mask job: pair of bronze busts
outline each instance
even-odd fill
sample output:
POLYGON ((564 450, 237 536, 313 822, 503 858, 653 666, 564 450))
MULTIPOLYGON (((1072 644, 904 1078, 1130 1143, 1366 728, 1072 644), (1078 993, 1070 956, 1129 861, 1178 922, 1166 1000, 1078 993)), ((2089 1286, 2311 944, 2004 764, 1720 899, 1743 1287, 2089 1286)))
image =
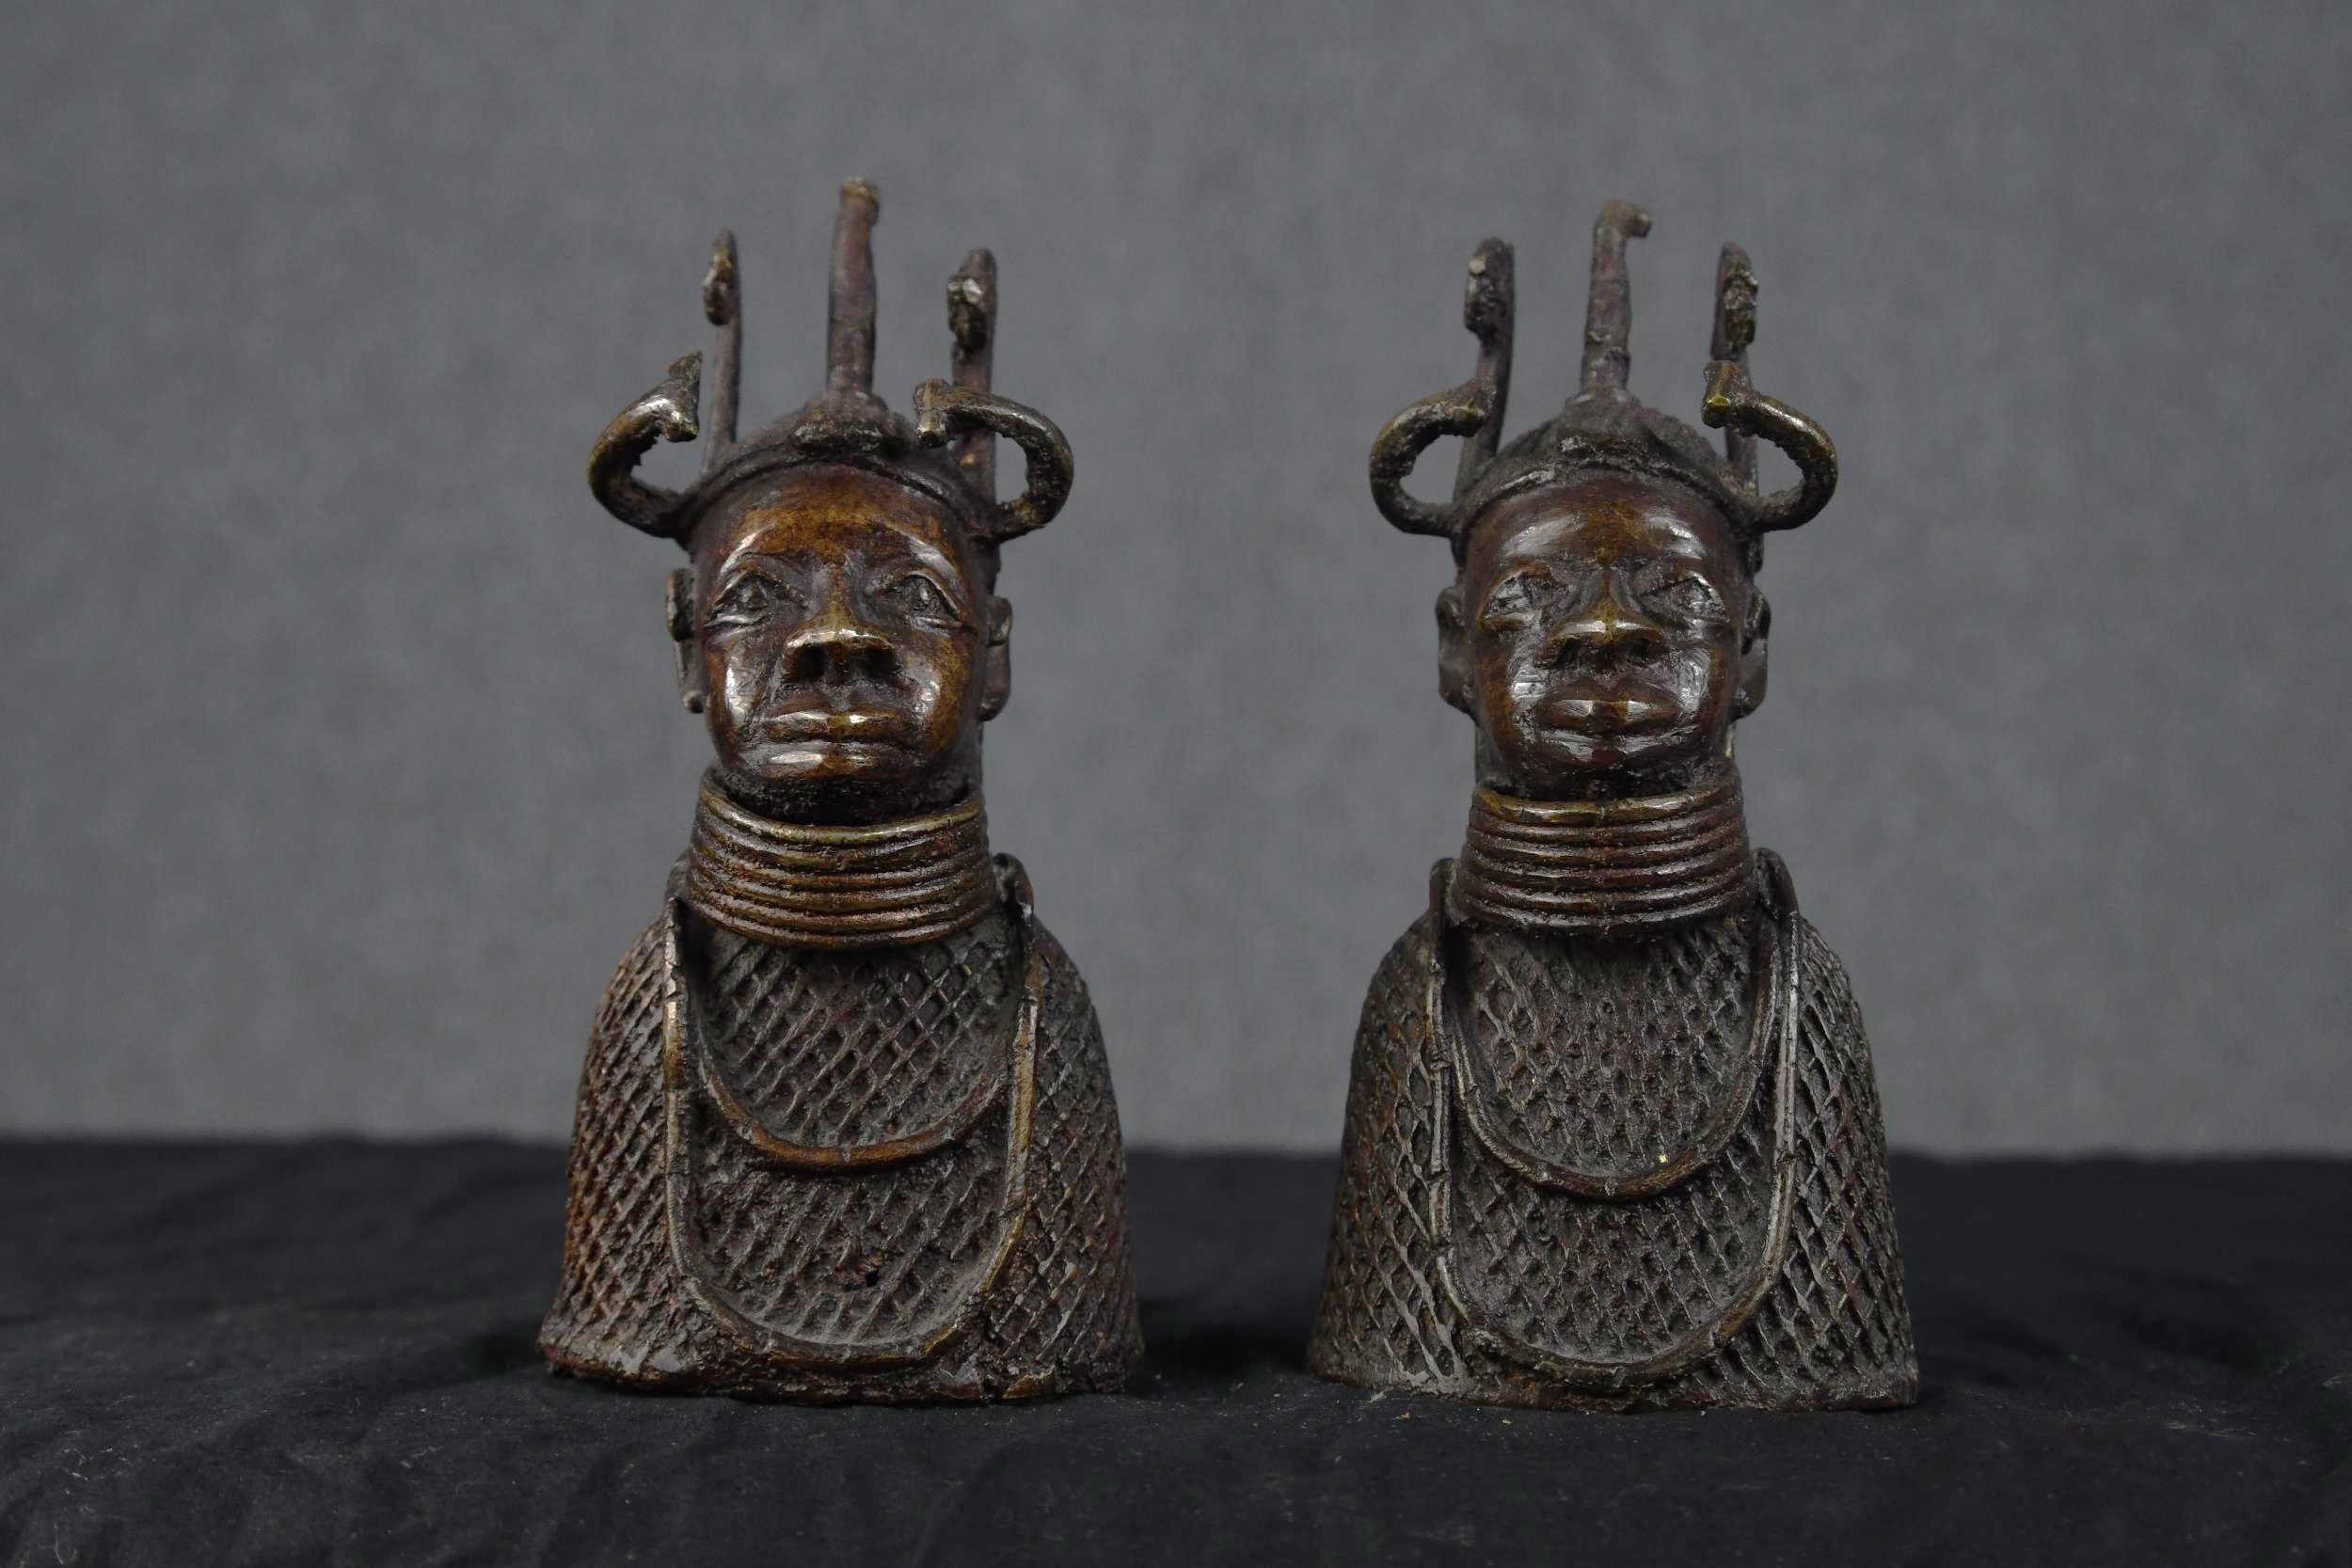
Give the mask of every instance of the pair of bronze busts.
MULTIPOLYGON (((739 439, 739 293, 733 239, 720 236, 704 293, 718 341, 707 408, 698 355, 621 414, 596 446, 589 479, 609 511, 687 550, 666 597, 684 703, 705 716, 716 753, 659 913, 619 966, 594 1028, 578 1109, 563 1281, 540 1344, 560 1369, 638 1386, 820 1402, 988 1401, 1119 1387, 1141 1356, 1120 1135, 1099 1025, 1075 965, 1038 919, 1019 863, 990 854, 979 729, 1008 700, 1010 609, 994 592, 1002 544, 1052 519, 1071 489, 1071 450, 1050 420, 990 389, 994 262, 975 250, 948 285, 952 377, 918 388, 910 423, 873 395, 875 191, 844 185, 833 257, 826 388, 803 408, 739 439), (633 476, 653 443, 702 436, 700 478, 676 493, 633 476), (996 499, 995 438, 1024 453, 1023 495, 996 499)), ((1581 388, 1557 418, 1502 445, 1513 335, 1512 250, 1488 240, 1472 259, 1465 319, 1480 343, 1474 378, 1398 415, 1373 448, 1374 499, 1397 528, 1448 539, 1456 572, 1438 600, 1440 692, 1474 721, 1476 783, 1462 855, 1435 868, 1426 907, 1375 974, 1356 1042, 1336 1217, 1309 1367, 1339 1382, 1536 1406, 1835 1408, 1906 1404, 1917 1386, 1868 1048, 1842 967, 1799 911, 1786 867, 1748 844, 1731 734, 1763 698, 1770 613, 1756 583, 1763 537, 1819 514, 1837 476, 1828 436, 1748 381, 1756 282, 1743 253, 1724 248, 1704 414, 1724 449, 1629 394, 1627 245, 1649 218, 1612 202, 1597 221, 1581 388), (1452 499, 1433 506, 1404 488, 1419 454, 1442 435, 1464 443, 1452 499), (1759 436, 1794 459, 1800 482, 1770 494, 1756 481, 1759 436)))

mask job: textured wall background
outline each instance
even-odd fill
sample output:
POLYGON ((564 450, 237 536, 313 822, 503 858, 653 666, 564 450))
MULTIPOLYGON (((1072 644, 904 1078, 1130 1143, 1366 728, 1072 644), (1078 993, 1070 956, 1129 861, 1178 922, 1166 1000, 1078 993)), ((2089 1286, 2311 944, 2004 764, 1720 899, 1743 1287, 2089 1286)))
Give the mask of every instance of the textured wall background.
POLYGON ((991 817, 1098 991, 1131 1136, 1158 1143, 1331 1143, 1362 984, 1461 830, 1469 730, 1435 695, 1431 610, 1444 550, 1390 531, 1367 502, 1363 454, 1389 413, 1469 373, 1460 268, 1484 233, 1518 242, 1522 307, 1517 429, 1565 396, 1574 366, 1590 218, 1608 195, 1647 203, 1659 227, 1634 252, 1636 390, 1694 415, 1717 244, 1744 242, 1764 279, 1756 378, 1834 431, 1848 479, 1830 513, 1772 549, 1773 697, 1741 736, 1754 816, 1859 980, 1897 1141, 1938 1149, 2352 1146, 2352 994, 2344 420, 2352 390, 2342 116, 2352 13, 2339 6, 1995 8, 1518 6, 964 7, 528 4, 491 7, 27 8, 0 57, 0 319, 7 437, 0 1125, 19 1128, 564 1132, 595 999, 682 845, 703 742, 674 701, 658 602, 671 552, 605 519, 580 477, 603 421, 706 335, 695 293, 712 231, 739 230, 749 321, 746 415, 762 419, 816 386, 834 183, 860 172, 882 187, 881 385, 894 402, 946 363, 941 286, 966 245, 993 245, 1004 273, 999 386, 1063 421, 1081 465, 1064 520, 1009 553, 1017 689, 991 741, 991 817))

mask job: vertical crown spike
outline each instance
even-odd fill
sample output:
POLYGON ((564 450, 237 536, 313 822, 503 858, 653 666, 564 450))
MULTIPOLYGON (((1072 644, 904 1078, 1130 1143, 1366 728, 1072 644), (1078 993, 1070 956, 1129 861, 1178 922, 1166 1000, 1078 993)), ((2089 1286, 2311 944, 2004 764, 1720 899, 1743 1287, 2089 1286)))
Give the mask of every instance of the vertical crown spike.
POLYGON ((1506 415, 1514 350, 1516 299, 1514 249, 1508 242, 1490 237, 1481 244, 1469 264, 1464 310, 1465 326, 1475 335, 1481 346, 1474 379, 1493 386, 1492 407, 1484 423, 1462 441, 1454 493, 1457 499, 1470 488, 1479 470, 1496 455, 1506 415))
MULTIPOLYGON (((952 337, 951 381, 958 388, 982 393, 991 391, 997 294, 995 262, 992 252, 983 247, 971 250, 947 286, 947 306, 952 337)), ((953 453, 958 467, 984 498, 993 503, 996 498, 994 466, 996 436, 985 428, 976 428, 957 438, 953 453)))
POLYGON ((1625 388, 1629 373, 1630 297, 1625 250, 1628 240, 1647 235, 1651 228, 1651 214, 1634 204, 1613 199, 1606 203, 1595 224, 1581 389, 1582 395, 1625 388))
POLYGON ((737 243, 731 230, 722 230, 716 238, 703 290, 706 318, 717 330, 708 409, 704 422, 702 467, 706 475, 716 469, 737 440, 742 334, 737 243))
MULTIPOLYGON (((1727 243, 1723 248, 1719 261, 1716 308, 1709 360, 1746 367, 1748 349, 1755 338, 1757 281, 1747 253, 1739 245, 1727 243)), ((1753 494, 1758 483, 1757 449, 1754 434, 1728 424, 1724 435, 1727 463, 1738 482, 1753 494)))
POLYGON ((870 234, 879 215, 879 191, 870 182, 853 178, 843 182, 835 230, 830 283, 827 341, 827 392, 869 397, 872 389, 875 348, 876 294, 870 234))

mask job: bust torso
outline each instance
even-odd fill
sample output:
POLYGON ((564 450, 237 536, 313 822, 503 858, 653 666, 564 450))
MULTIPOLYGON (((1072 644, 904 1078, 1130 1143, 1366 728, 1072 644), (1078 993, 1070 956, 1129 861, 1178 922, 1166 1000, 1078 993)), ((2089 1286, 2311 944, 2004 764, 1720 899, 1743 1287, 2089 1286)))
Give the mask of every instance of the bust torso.
POLYGON ((1757 915, 1724 915, 1659 939, 1581 943, 1486 929, 1468 933, 1468 1012, 1483 1081, 1457 1087, 1434 1006, 1440 990, 1435 920, 1424 913, 1388 953, 1371 985, 1353 1053, 1340 1199, 1309 1363, 1318 1374, 1359 1385, 1563 1409, 1872 1407, 1910 1403, 1917 1387, 1874 1083, 1859 1014, 1841 966, 1808 923, 1797 920, 1799 1007, 1788 1146, 1796 1175, 1783 1259, 1771 1287, 1721 1349, 1675 1375, 1611 1388, 1602 1378, 1573 1384, 1518 1355, 1480 1346, 1474 1328, 1498 1329, 1520 1345, 1578 1360, 1640 1363, 1721 1312, 1768 1254, 1777 1100, 1774 1059, 1754 1062, 1748 1050, 1757 915), (1688 1148, 1732 1100, 1739 1118, 1719 1157, 1668 1192, 1624 1202, 1547 1191, 1495 1155, 1465 1115, 1462 1095, 1476 1094, 1505 1148, 1593 1171, 1634 1175, 1688 1148), (1438 1265, 1452 1250, 1454 1292, 1438 1265))
POLYGON ((594 1030, 573 1147, 573 1209, 564 1286, 541 1337, 547 1354, 568 1369, 631 1384, 804 1400, 954 1400, 1028 1396, 1118 1386, 1139 1353, 1118 1125, 1100 1032, 1081 978, 1051 934, 1031 920, 1036 988, 1025 1137, 1012 1138, 1025 978, 1012 972, 1019 915, 1009 910, 946 939, 902 948, 832 953, 758 943, 707 926, 675 901, 623 960, 594 1030), (877 1168, 827 1170, 776 1158, 750 1141, 733 1113, 747 1112, 760 1133, 804 1148, 852 1151, 938 1132, 925 1151, 877 1168), (949 1327, 954 1331, 928 1354, 906 1355, 949 1327))

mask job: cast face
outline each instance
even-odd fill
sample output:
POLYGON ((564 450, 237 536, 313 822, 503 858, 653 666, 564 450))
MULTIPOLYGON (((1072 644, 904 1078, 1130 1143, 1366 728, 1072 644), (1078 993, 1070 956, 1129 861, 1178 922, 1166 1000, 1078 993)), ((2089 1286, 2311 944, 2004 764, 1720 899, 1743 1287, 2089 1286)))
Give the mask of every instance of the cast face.
POLYGON ((1722 761, 1733 720, 1761 695, 1761 649, 1746 640, 1752 590, 1735 533, 1711 505, 1677 485, 1599 472, 1499 502, 1473 526, 1460 581, 1440 602, 1446 696, 1473 716, 1481 732, 1481 781, 1502 792, 1538 800, 1592 798, 1685 788, 1722 761))
POLYGON ((771 816, 798 820, 879 820, 950 805, 977 784, 980 722, 1002 706, 1008 679, 1006 607, 983 592, 977 562, 946 508, 923 494, 858 468, 824 465, 794 469, 732 501, 698 527, 694 538, 696 628, 707 716, 723 784, 741 803, 771 816))

